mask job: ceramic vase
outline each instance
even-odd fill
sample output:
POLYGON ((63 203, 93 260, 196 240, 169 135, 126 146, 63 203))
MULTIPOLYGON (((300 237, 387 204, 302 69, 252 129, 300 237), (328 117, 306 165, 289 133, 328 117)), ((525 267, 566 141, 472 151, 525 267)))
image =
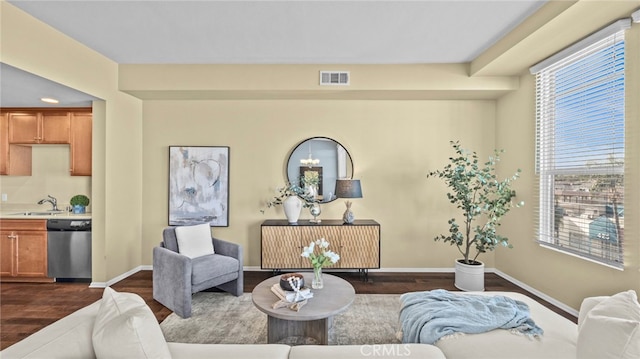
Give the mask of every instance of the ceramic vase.
POLYGON ((283 206, 285 214, 289 223, 293 224, 297 223, 298 219, 299 219, 302 207, 302 200, 297 196, 289 196, 283 202, 283 206))
POLYGON ((312 281, 312 288, 315 289, 322 289, 323 287, 322 268, 323 267, 314 267, 314 277, 312 281))

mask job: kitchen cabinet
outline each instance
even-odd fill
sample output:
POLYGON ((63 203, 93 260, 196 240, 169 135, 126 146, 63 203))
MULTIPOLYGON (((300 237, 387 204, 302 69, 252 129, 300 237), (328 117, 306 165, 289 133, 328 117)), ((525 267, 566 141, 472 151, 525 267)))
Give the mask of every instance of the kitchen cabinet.
POLYGON ((8 140, 8 113, 4 112, 0 112, 0 175, 6 175, 29 176, 31 175, 32 154, 30 146, 22 145, 10 144, 8 140))
POLYGON ((2 219, 0 223, 0 281, 7 281, 53 282, 53 279, 47 277, 47 241, 46 220, 12 220, 2 219))
POLYGON ((70 143, 70 113, 66 111, 56 112, 36 112, 27 111, 23 112, 8 112, 9 128, 9 143, 14 144, 66 144, 70 143))
POLYGON ((92 114, 90 108, 43 109, 4 108, 1 112, 0 135, 0 175, 9 175, 30 176, 32 169, 32 145, 47 144, 70 144, 70 176, 90 176, 92 164, 92 114))
POLYGON ((303 248, 312 242, 324 237, 330 244, 329 249, 340 255, 340 260, 335 264, 326 268, 355 269, 365 270, 375 268, 380 268, 380 225, 374 220, 357 220, 351 225, 344 225, 342 220, 323 220, 318 224, 307 221, 300 221, 295 225, 291 225, 285 220, 266 220, 261 226, 261 268, 278 270, 283 269, 303 269, 312 268, 310 260, 301 256, 303 248))
POLYGON ((71 153, 71 162, 70 174, 76 176, 90 176, 92 173, 92 113, 85 113, 75 112, 71 114, 71 125, 70 129, 71 137, 70 149, 71 153))

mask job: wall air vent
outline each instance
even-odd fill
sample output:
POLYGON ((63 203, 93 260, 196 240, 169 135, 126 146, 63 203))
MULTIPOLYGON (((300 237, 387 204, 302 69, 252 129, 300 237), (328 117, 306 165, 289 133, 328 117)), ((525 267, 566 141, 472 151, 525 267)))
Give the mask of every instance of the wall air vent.
POLYGON ((348 71, 320 71, 320 85, 323 86, 331 85, 332 86, 336 85, 343 86, 348 86, 350 83, 350 77, 348 71))

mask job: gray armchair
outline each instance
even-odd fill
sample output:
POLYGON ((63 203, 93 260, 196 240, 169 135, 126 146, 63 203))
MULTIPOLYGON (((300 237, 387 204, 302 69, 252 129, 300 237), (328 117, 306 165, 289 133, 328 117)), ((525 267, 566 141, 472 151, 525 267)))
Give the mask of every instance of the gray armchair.
POLYGON ((212 238, 215 254, 207 255, 191 259, 178 253, 178 243, 176 238, 175 227, 168 227, 163 230, 163 240, 158 247, 153 247, 153 298, 183 318, 188 318, 192 315, 191 298, 192 294, 209 288, 216 287, 237 296, 243 294, 243 258, 242 249, 240 245, 218 239, 212 238))

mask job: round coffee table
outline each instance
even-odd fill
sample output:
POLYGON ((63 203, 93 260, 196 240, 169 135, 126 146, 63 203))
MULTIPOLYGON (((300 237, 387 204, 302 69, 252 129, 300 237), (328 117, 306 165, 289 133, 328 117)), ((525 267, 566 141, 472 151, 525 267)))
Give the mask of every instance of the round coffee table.
MULTIPOLYGON (((275 276, 267 279, 257 285, 252 292, 252 301, 258 309, 268 315, 268 343, 274 343, 283 342, 286 338, 295 337, 312 338, 316 344, 328 345, 329 331, 332 326, 333 316, 346 310, 353 302, 355 298, 355 290, 350 283, 339 277, 323 273, 324 289, 312 289, 313 295, 301 309, 297 312, 286 307, 275 309, 271 306, 280 299, 270 290, 272 286, 279 282, 280 276, 275 276)), ((302 273, 306 284, 311 284, 313 277, 313 273, 302 273)))

